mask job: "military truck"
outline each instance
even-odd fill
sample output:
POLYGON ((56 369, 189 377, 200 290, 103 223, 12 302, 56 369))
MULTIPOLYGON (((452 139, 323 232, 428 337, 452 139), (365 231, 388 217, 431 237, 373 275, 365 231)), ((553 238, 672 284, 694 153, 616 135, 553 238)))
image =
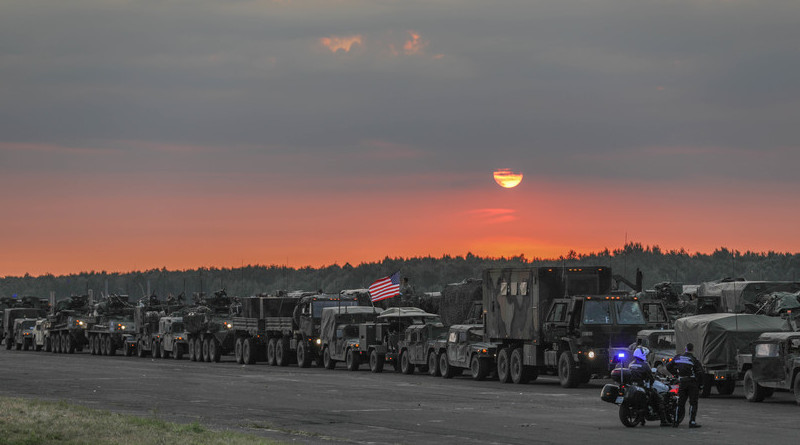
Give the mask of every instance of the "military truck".
POLYGON ((657 330, 648 329, 637 332, 637 337, 636 344, 631 346, 642 346, 646 347, 651 351, 647 359, 652 367, 658 362, 662 363, 666 365, 676 354, 675 333, 674 329, 661 329, 657 330))
POLYGON ((30 349, 34 349, 34 339, 33 337, 34 329, 37 319, 35 318, 19 318, 14 321, 14 341, 16 350, 22 350, 27 351, 30 349))
POLYGON ((434 376, 440 376, 439 365, 439 352, 446 347, 448 329, 440 322, 428 322, 430 323, 412 325, 406 328, 404 337, 399 340, 398 347, 400 354, 400 371, 410 375, 416 369, 434 376))
POLYGON ((595 267, 541 267, 488 269, 483 272, 483 297, 485 341, 498 344, 496 363, 498 379, 502 382, 524 383, 536 379, 541 372, 557 372, 562 387, 573 387, 589 381, 594 375, 606 376, 616 364, 616 357, 629 355, 628 346, 635 341, 637 332, 648 326, 637 297, 612 293, 612 275, 610 267, 595 267))
MULTIPOLYGON (((399 346, 400 340, 405 337, 405 330, 409 327, 415 325, 424 325, 428 323, 441 323, 440 315, 432 314, 415 307, 391 307, 380 314, 374 322, 363 323, 359 327, 359 344, 358 349, 362 355, 369 358, 371 372, 382 372, 385 364, 389 363, 394 365, 396 371, 402 371, 401 362, 401 350, 399 346)), ((406 372, 415 368, 408 362, 406 372)))
POLYGON ((36 351, 44 350, 46 352, 50 352, 51 345, 46 340, 46 328, 48 321, 46 318, 38 318, 35 324, 33 333, 34 345, 36 351))
POLYGON ((720 280, 701 283, 697 291, 698 302, 698 314, 715 312, 730 313, 743 313, 747 311, 748 307, 757 304, 759 296, 770 293, 779 292, 795 293, 800 291, 800 282, 792 281, 751 281, 740 278, 733 279, 727 278, 720 280))
POLYGON ((196 306, 187 310, 183 317, 183 322, 188 334, 188 354, 191 361, 219 362, 222 356, 233 351, 235 343, 232 320, 235 314, 231 312, 233 301, 222 288, 212 296, 200 295, 196 296, 196 306))
POLYGON ((741 365, 738 355, 750 349, 750 344, 764 332, 785 332, 791 329, 784 318, 749 314, 734 314, 717 313, 692 316, 679 319, 675 322, 676 351, 684 351, 687 343, 694 344, 694 353, 706 371, 703 381, 701 396, 709 397, 712 387, 716 387, 719 394, 728 396, 734 392, 737 381, 742 380, 747 369, 741 365))
POLYGON ((168 358, 172 357, 176 360, 182 359, 184 355, 188 354, 189 346, 188 337, 182 317, 169 316, 159 317, 157 332, 151 335, 150 344, 150 351, 154 358, 168 358))
POLYGON ((756 341, 752 344, 748 354, 739 355, 740 366, 744 372, 744 389, 746 401, 754 402, 761 402, 766 398, 771 396, 775 389, 793 391, 796 403, 800 406, 800 332, 771 332, 761 334, 756 341))
POLYGON ((93 305, 92 322, 87 330, 90 355, 115 355, 118 349, 122 349, 127 355, 131 355, 132 350, 126 347, 125 339, 134 329, 134 307, 128 301, 128 295, 108 295, 101 301, 93 305))
POLYGON ((439 372, 443 378, 451 378, 461 373, 464 369, 469 369, 474 380, 484 380, 495 366, 495 361, 497 345, 484 341, 484 325, 472 325, 456 325, 449 328, 447 340, 443 349, 438 352, 438 364, 439 372))
POLYGON ((326 307, 322 312, 320 334, 323 365, 326 369, 334 369, 337 362, 345 362, 348 370, 355 371, 359 369, 360 365, 368 356, 365 351, 359 348, 359 326, 367 322, 373 322, 383 310, 379 308, 362 306, 326 307))
POLYGON ((56 303, 53 307, 53 313, 48 316, 48 322, 45 327, 45 341, 51 345, 51 352, 58 353, 72 353, 83 350, 88 344, 87 330, 94 320, 88 315, 89 311, 90 295, 77 296, 73 295, 56 303))
POLYGON ((5 309, 2 316, 3 324, 3 329, 2 333, 6 348, 10 350, 15 344, 15 320, 26 318, 40 318, 45 316, 45 309, 32 308, 14 307, 5 309))

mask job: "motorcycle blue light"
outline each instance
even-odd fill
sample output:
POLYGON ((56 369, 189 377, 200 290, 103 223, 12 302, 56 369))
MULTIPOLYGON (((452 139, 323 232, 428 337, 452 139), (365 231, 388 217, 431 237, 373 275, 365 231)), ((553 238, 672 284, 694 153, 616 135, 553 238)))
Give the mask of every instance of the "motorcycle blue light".
POLYGON ((623 353, 619 353, 618 356, 618 358, 625 358, 625 354, 623 353))

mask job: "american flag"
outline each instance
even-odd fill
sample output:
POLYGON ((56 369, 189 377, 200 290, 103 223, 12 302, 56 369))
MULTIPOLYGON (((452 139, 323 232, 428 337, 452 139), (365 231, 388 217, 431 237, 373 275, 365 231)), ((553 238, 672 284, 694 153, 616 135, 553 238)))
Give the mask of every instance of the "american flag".
POLYGON ((399 275, 399 271, 389 276, 379 279, 370 285, 368 289, 372 303, 374 302, 393 297, 399 294, 400 284, 399 275))

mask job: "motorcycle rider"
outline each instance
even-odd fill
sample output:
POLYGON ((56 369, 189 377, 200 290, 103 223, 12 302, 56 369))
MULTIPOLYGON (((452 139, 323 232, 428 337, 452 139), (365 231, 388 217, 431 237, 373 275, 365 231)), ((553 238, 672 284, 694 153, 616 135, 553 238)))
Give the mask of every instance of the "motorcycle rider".
POLYGON ((634 351, 634 359, 628 366, 632 374, 632 378, 643 386, 646 390, 650 403, 654 405, 659 416, 661 427, 672 425, 667 421, 664 406, 664 400, 653 387, 655 377, 647 360, 647 357, 650 351, 647 347, 639 346, 634 351))
POLYGON ((704 370, 698 359, 693 354, 693 343, 687 343, 683 354, 676 355, 671 362, 667 365, 667 369, 674 375, 679 378, 679 399, 676 409, 674 427, 679 427, 679 420, 685 413, 685 405, 688 397, 690 408, 690 428, 698 428, 702 426, 696 423, 696 418, 698 407, 699 394, 701 390, 701 378, 705 375, 704 370))

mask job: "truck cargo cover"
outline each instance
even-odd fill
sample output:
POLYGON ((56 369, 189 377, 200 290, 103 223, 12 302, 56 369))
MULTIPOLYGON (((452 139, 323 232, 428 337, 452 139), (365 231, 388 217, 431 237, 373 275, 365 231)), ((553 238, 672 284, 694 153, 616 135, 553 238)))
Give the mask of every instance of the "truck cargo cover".
POLYGON ((379 319, 396 318, 439 318, 439 315, 426 312, 421 309, 413 307, 393 307, 385 310, 380 314, 379 319))
POLYGON ((694 354, 707 369, 714 369, 735 367, 737 353, 747 351, 749 344, 757 339, 761 333, 790 331, 788 324, 784 319, 760 315, 716 313, 680 318, 675 323, 676 343, 677 351, 683 351, 687 343, 694 343, 694 354))

